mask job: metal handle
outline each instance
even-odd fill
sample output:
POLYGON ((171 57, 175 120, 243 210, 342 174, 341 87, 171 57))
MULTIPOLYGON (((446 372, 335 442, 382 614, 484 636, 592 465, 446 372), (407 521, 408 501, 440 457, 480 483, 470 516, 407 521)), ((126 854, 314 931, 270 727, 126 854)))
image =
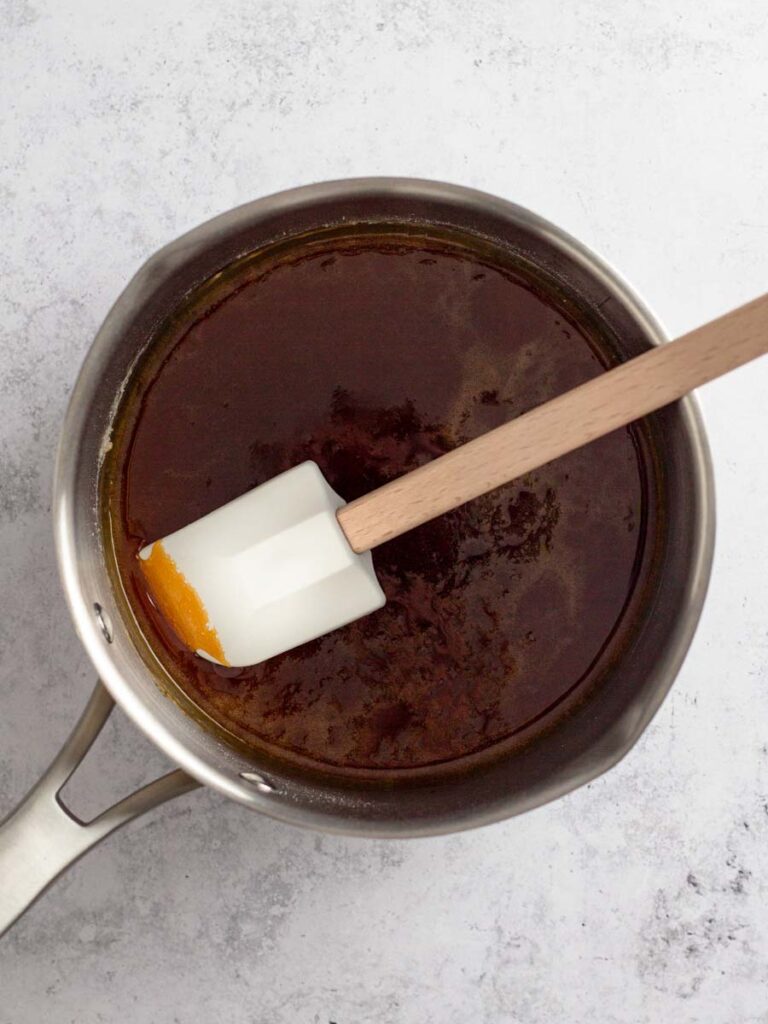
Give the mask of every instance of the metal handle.
POLYGON ((93 846, 122 825, 170 799, 197 788, 200 784, 181 770, 176 770, 156 780, 120 801, 89 822, 78 820, 61 800, 60 792, 96 739, 114 706, 114 701, 102 683, 98 682, 80 719, 59 753, 46 772, 15 810, 0 825, 0 936, 4 933, 62 872, 93 846))

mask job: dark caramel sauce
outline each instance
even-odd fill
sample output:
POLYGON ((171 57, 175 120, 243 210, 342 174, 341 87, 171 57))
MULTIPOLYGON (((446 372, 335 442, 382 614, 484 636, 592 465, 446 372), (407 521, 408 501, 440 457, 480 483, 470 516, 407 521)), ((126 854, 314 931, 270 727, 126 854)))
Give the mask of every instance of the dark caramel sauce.
POLYGON ((351 499, 600 373, 612 355, 569 302, 528 279, 524 270, 479 256, 450 240, 391 234, 310 242, 243 263, 207 287, 159 333, 128 394, 105 470, 118 570, 142 628, 169 673, 195 704, 240 741, 337 769, 396 770, 445 763, 546 726, 611 660, 615 634, 634 583, 642 569, 655 516, 646 486, 645 443, 639 431, 622 430, 380 548, 373 557, 389 602, 382 611, 262 665, 241 671, 217 668, 186 651, 148 602, 134 556, 144 543, 167 534, 305 459, 314 459, 341 496, 351 499))

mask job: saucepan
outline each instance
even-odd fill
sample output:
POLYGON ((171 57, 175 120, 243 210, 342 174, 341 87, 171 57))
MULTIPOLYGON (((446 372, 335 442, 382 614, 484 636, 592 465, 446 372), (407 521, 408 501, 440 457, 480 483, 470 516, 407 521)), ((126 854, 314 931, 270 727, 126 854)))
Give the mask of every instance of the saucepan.
POLYGON ((75 626, 100 680, 75 730, 47 772, 0 828, 0 931, 9 926, 61 871, 117 827, 164 801, 204 784, 256 811, 288 823, 326 831, 374 837, 411 837, 445 833, 499 821, 560 797, 610 768, 633 746, 664 699, 689 647, 703 604, 711 566, 714 530, 713 481, 706 439, 695 401, 690 397, 648 418, 657 441, 658 473, 664 488, 664 537, 643 615, 632 639, 595 691, 547 733, 505 757, 479 762, 470 770, 430 777, 429 773, 406 785, 377 787, 282 766, 230 745, 164 690, 122 593, 111 575, 103 541, 99 503, 99 472, 116 407, 131 370, 156 328, 192 289, 237 258, 276 240, 330 225, 405 221, 433 223, 492 238, 540 269, 578 299, 618 342, 624 359, 665 341, 663 330, 633 292, 608 265, 565 232, 519 206, 481 192, 437 182, 394 178, 370 178, 324 183, 290 190, 246 204, 199 226, 149 258, 114 304, 85 358, 63 424, 55 477, 53 513, 57 553, 63 587, 75 626), (64 804, 59 792, 94 740, 115 702, 178 767, 88 822, 79 821, 64 804))

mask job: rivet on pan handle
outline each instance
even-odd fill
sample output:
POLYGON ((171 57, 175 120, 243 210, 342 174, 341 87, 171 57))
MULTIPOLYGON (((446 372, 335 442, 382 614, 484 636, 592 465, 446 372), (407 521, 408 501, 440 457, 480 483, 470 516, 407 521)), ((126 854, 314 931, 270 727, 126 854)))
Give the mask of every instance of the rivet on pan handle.
POLYGON ((80 719, 50 767, 23 800, 0 825, 0 936, 32 904, 61 873, 87 851, 119 827, 164 802, 198 787, 199 783, 181 770, 172 771, 118 802, 88 823, 78 820, 63 803, 60 792, 96 739, 114 706, 114 701, 102 683, 98 682, 80 719))

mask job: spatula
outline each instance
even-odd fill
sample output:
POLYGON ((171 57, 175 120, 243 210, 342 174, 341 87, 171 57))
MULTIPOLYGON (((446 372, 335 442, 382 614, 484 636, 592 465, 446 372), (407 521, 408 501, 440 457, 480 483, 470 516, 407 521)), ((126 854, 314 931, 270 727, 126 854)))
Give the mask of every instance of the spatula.
POLYGON ((151 597, 185 643, 202 656, 228 666, 251 666, 378 610, 386 600, 375 574, 370 551, 379 545, 676 400, 696 388, 768 352, 768 294, 667 344, 649 351, 347 504, 333 491, 314 462, 303 463, 139 552, 151 597))

